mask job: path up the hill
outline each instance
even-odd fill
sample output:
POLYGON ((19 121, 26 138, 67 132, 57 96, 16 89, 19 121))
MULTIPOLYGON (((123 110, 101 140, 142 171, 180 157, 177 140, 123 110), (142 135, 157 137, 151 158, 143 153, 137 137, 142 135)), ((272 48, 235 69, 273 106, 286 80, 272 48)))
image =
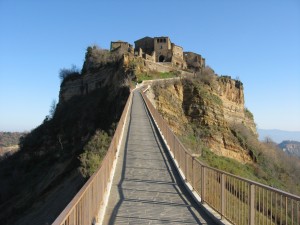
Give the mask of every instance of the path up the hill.
POLYGON ((108 204, 105 214, 103 224, 183 224, 215 224, 199 207, 188 194, 183 185, 176 170, 171 162, 159 135, 154 127, 148 114, 141 96, 139 92, 135 90, 129 123, 126 128, 127 129, 118 160, 108 204))

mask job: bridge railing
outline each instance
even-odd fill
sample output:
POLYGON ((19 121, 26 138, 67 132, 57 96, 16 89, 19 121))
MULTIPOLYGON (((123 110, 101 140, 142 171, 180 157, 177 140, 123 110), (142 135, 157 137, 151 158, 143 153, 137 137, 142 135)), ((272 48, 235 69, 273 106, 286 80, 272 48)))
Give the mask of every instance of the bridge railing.
POLYGON ((127 101, 120 119, 116 130, 112 140, 109 148, 102 162, 100 167, 89 179, 72 200, 63 211, 57 218, 53 223, 53 225, 83 225, 92 224, 93 222, 97 222, 98 218, 97 217, 99 210, 101 206, 104 202, 104 197, 107 191, 108 185, 110 181, 113 163, 116 158, 116 154, 119 147, 122 135, 123 130, 126 122, 126 117, 130 108, 132 101, 132 92, 127 101))
POLYGON ((184 178, 192 187, 192 191, 201 198, 201 202, 207 204, 225 218, 234 224, 243 225, 258 225, 262 224, 287 225, 300 225, 300 197, 282 191, 253 181, 236 176, 214 168, 206 166, 202 163, 188 151, 185 148, 175 135, 144 93, 141 93, 150 113, 155 121, 162 134, 179 169, 183 174, 184 178))

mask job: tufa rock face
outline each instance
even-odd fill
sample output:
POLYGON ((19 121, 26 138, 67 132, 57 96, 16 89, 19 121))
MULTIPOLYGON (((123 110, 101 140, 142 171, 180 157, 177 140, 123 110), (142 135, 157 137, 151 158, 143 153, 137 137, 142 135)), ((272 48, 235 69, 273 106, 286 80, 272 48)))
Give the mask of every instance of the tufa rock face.
POLYGON ((224 117, 227 122, 231 124, 238 124, 243 123, 246 127, 250 128, 253 133, 257 136, 256 126, 253 119, 253 115, 245 108, 244 101, 244 92, 243 85, 240 81, 231 79, 231 77, 227 76, 217 77, 217 93, 221 100, 222 100, 223 106, 224 117))
POLYGON ((129 82, 125 79, 122 78, 126 76, 125 72, 120 65, 116 67, 111 66, 111 67, 102 68, 96 73, 89 73, 76 79, 72 79, 68 80, 61 85, 59 96, 59 101, 62 102, 68 101, 70 99, 75 96, 85 95, 97 89, 105 87, 113 87, 113 89, 117 89, 117 87, 124 86, 129 86, 129 82))
POLYGON ((190 133, 195 136, 198 136, 200 140, 214 152, 219 155, 233 158, 242 162, 251 162, 252 160, 249 152, 244 150, 235 136, 232 131, 232 126, 243 124, 256 134, 256 129, 253 120, 246 115, 244 107, 244 101, 243 86, 241 82, 233 80, 228 77, 214 77, 213 82, 209 85, 197 80, 188 80, 176 81, 172 83, 153 86, 154 97, 155 96, 156 107, 167 121, 174 132, 180 136, 186 136, 190 133))

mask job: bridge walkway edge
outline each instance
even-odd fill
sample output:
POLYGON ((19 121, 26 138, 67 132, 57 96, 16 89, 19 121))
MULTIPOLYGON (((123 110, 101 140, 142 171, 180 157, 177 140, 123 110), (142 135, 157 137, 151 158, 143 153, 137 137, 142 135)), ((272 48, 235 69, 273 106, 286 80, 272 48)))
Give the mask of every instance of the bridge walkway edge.
POLYGON ((216 224, 200 207, 190 195, 184 186, 176 169, 168 153, 165 145, 150 116, 139 92, 135 90, 127 127, 126 138, 123 139, 110 195, 102 224, 203 224, 216 224))

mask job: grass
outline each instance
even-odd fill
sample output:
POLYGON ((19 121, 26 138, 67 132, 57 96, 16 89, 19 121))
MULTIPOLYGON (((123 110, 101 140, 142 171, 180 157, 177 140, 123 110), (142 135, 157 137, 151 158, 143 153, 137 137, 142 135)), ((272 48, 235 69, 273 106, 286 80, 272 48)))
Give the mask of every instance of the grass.
POLYGON ((235 175, 239 176, 253 180, 263 183, 265 183, 265 181, 261 179, 258 179, 254 174, 255 170, 253 166, 249 164, 243 164, 233 159, 222 156, 217 155, 207 148, 203 148, 202 152, 202 156, 199 157, 200 160, 206 162, 208 165, 217 169, 225 171, 235 175))

